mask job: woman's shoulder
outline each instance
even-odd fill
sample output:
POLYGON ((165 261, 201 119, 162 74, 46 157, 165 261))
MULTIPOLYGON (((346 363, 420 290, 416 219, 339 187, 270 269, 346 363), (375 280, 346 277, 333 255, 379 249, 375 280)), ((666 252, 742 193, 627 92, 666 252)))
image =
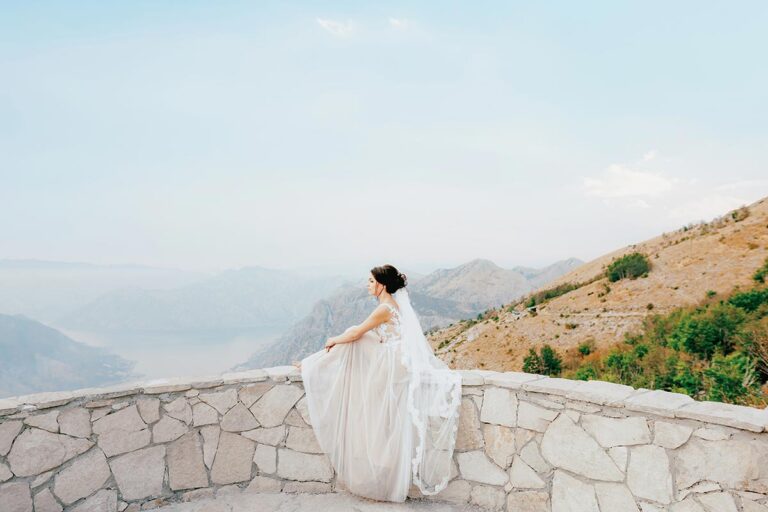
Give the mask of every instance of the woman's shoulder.
POLYGON ((399 309, 398 307, 388 303, 383 303, 390 311, 394 313, 399 315, 399 309))
POLYGON ((399 311, 397 307, 392 305, 392 304, 386 302, 382 302, 376 307, 378 308, 387 309, 394 313, 399 313, 399 311))

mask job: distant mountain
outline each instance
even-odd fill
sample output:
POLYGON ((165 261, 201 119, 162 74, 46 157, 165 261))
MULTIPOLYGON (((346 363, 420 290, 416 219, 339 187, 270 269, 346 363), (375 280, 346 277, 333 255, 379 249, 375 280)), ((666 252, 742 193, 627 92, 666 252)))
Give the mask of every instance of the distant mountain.
POLYGON ((87 263, 32 260, 7 260, 0 260, 0 313, 12 315, 22 314, 49 324, 54 324, 74 311, 106 293, 128 287, 160 289, 177 288, 200 280, 209 276, 200 273, 138 265, 99 265, 87 263))
POLYGON ((271 326, 289 326, 308 313, 316 301, 344 282, 340 277, 326 276, 311 278, 291 271, 270 269, 255 266, 228 271, 193 284, 177 288, 164 290, 131 288, 110 292, 81 307, 59 323, 64 327, 82 330, 109 331, 171 331, 243 329, 271 326))
MULTIPOLYGON (((451 269, 440 269, 425 276, 419 276, 407 271, 409 294, 415 310, 419 316, 422 327, 426 331, 446 325, 464 318, 473 317, 484 310, 523 296, 536 287, 529 280, 536 282, 544 275, 567 271, 579 264, 579 260, 572 259, 557 263, 543 269, 526 269, 527 275, 521 271, 501 268, 489 260, 477 259, 451 269)), ((235 369, 265 367, 288 364, 322 348, 327 338, 340 333, 350 326, 362 322, 378 302, 366 292, 365 279, 353 285, 344 286, 328 297, 317 302, 309 315, 297 323, 281 338, 259 350, 235 369)))
POLYGON ((12 316, 0 314, 0 397, 14 396, 45 391, 63 390, 106 385, 134 379, 139 376, 132 373, 134 363, 100 349, 74 341, 58 331, 21 315, 12 316))

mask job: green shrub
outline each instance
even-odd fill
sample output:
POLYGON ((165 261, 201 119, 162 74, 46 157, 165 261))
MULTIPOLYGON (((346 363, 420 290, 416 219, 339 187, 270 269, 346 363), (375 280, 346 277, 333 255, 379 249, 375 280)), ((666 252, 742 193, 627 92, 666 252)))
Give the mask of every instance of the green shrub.
POLYGON ((739 330, 745 318, 744 313, 733 305, 723 303, 710 307, 706 307, 682 318, 669 336, 669 345, 676 350, 683 350, 710 360, 716 351, 726 354, 732 351, 739 330))
POLYGON ((728 299, 728 303, 749 312, 755 311, 763 304, 768 303, 768 289, 755 289, 744 292, 740 292, 733 295, 728 299))
POLYGON ((649 346, 645 344, 639 344, 635 346, 633 351, 635 355, 636 355, 638 359, 642 359, 647 355, 650 350, 649 346))
POLYGON ((612 380, 629 383, 633 382, 637 377, 643 373, 643 369, 638 363, 638 357, 632 352, 625 352, 614 349, 606 358, 604 362, 607 371, 613 376, 612 380))
POLYGON ((655 384, 655 388, 674 392, 683 393, 694 397, 699 395, 703 389, 703 385, 701 373, 691 365, 689 361, 682 360, 679 356, 674 355, 667 358, 664 363, 663 368, 657 377, 655 384))
POLYGON ((706 296, 707 298, 711 298, 716 295, 716 292, 713 290, 707 290, 706 292, 706 296))
POLYGON ((737 209, 730 212, 730 216, 735 222, 739 222, 747 218, 750 213, 749 209, 745 206, 741 206, 741 207, 737 209))
POLYGON ((598 378, 599 372, 594 363, 586 363, 579 367, 573 375, 573 378, 577 380, 594 380, 598 378))
POLYGON ((578 350, 581 355, 585 356, 589 355, 592 351, 593 348, 591 343, 583 343, 578 346, 578 350))
POLYGON ((735 352, 727 356, 718 355, 714 356, 709 367, 704 370, 705 382, 708 388, 707 399, 716 401, 737 402, 748 393, 755 383, 757 378, 754 359, 740 352, 735 352))
POLYGON ((650 269, 650 263, 647 257, 643 253, 635 252, 623 256, 613 261, 607 268, 606 275, 611 283, 626 278, 634 279, 641 276, 647 275, 650 269))
POLYGON ((555 287, 540 291, 529 297, 525 304, 529 308, 565 294, 573 290, 580 288, 585 283, 576 284, 566 283, 555 287))
POLYGON ((562 368, 562 360, 551 346, 545 344, 540 349, 540 353, 537 353, 534 348, 529 349, 528 355, 524 358, 523 365, 523 370, 528 373, 532 373, 544 375, 555 376, 560 375, 562 368))
POLYGON ((766 259, 762 267, 761 267, 755 272, 753 276, 753 280, 760 283, 765 283, 765 279, 768 274, 768 257, 766 259))

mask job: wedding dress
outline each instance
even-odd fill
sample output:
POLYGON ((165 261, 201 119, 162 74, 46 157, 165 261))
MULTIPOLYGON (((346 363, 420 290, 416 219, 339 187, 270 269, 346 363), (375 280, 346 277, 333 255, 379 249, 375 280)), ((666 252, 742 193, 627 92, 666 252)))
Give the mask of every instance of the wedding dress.
POLYGON ((325 348, 301 360, 301 370, 310 419, 320 447, 329 457, 336 472, 338 484, 355 494, 377 500, 399 502, 405 501, 411 482, 425 495, 436 494, 447 486, 451 471, 451 462, 455 443, 461 395, 461 376, 435 356, 424 335, 405 287, 392 294, 399 308, 385 303, 393 313, 390 320, 367 332, 355 342, 334 345, 328 352, 325 348))

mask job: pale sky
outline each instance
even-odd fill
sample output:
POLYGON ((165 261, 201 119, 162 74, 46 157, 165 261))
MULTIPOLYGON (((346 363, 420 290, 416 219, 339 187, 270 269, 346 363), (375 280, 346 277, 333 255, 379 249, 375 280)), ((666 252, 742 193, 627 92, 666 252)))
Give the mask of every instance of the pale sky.
POLYGON ((571 256, 586 260, 701 219, 706 220, 768 195, 768 65, 767 2, 450 2, 366 4, 355 2, 153 2, 2 2, 0 36, 0 257, 155 265, 207 271, 255 264, 278 268, 316 266, 365 267, 386 262, 423 270, 486 257, 503 266, 542 266, 571 256))

